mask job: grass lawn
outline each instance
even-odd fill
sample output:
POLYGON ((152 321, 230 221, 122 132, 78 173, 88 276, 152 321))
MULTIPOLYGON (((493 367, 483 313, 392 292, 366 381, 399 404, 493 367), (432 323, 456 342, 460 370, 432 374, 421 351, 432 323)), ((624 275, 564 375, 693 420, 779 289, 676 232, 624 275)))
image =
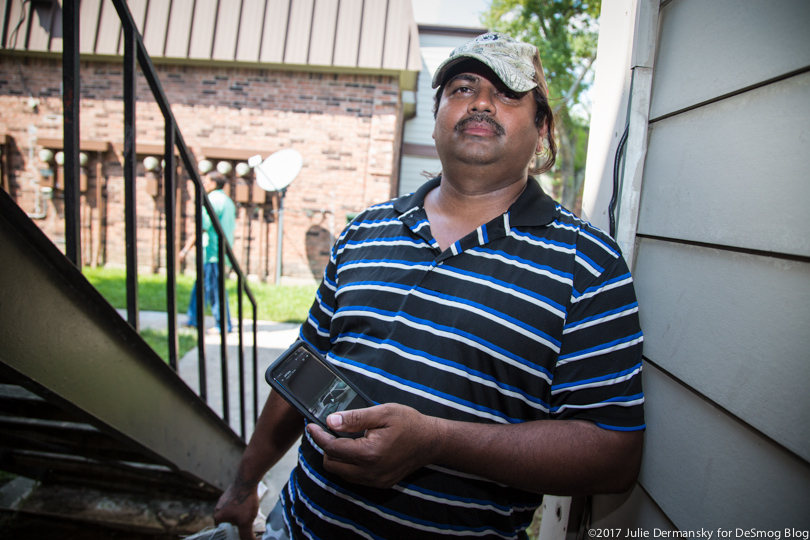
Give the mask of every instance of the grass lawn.
MULTIPOLYGON (((257 302, 257 320, 301 323, 305 320, 317 287, 305 285, 290 286, 284 285, 272 285, 251 282, 247 284, 257 302)), ((83 275, 88 279, 113 307, 120 309, 126 308, 126 274, 124 269, 95 267, 84 267, 83 275)), ((138 297, 139 309, 145 311, 166 311, 166 277, 161 274, 143 274, 138 276, 138 297)), ((179 275, 177 281, 178 323, 184 322, 194 280, 193 276, 179 275)), ((166 362, 168 357, 168 340, 167 331, 158 331, 143 328, 141 335, 166 362)), ((180 357, 196 346, 196 333, 180 331, 178 335, 180 357)), ((237 316, 236 280, 227 280, 226 284, 232 319, 237 316)), ((243 298, 244 319, 252 320, 252 307, 246 294, 243 298)), ((210 309, 206 309, 206 313, 210 315, 210 309)))
MULTIPOLYGON (((273 285, 251 282, 247 284, 256 299, 258 320, 301 323, 305 321, 309 309, 313 301, 316 289, 316 285, 273 285)), ((125 269, 95 267, 84 267, 83 274, 114 307, 121 309, 126 308, 126 298, 125 269)), ((146 311, 166 311, 166 280, 163 274, 143 274, 138 276, 138 295, 139 309, 146 311)), ((188 305, 194 280, 193 276, 181 275, 177 279, 177 291, 178 313, 182 321, 188 305)), ((228 280, 226 284, 231 314, 235 318, 237 311, 236 280, 228 280)), ((252 319, 252 308, 246 294, 243 298, 244 319, 252 319)))
MULTIPOLYGON (((168 343, 168 330, 144 329, 140 329, 140 335, 161 358, 167 363, 169 362, 168 343)), ((195 332, 181 331, 178 334, 178 358, 182 358, 187 352, 193 349, 197 346, 197 336, 195 332)))

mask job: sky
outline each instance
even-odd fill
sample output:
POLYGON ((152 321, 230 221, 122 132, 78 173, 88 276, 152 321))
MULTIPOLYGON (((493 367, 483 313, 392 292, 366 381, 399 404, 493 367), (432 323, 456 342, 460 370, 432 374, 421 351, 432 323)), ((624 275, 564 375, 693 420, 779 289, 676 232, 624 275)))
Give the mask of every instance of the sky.
POLYGON ((480 15, 490 5, 490 0, 412 0, 415 20, 419 24, 442 26, 481 27, 480 15))

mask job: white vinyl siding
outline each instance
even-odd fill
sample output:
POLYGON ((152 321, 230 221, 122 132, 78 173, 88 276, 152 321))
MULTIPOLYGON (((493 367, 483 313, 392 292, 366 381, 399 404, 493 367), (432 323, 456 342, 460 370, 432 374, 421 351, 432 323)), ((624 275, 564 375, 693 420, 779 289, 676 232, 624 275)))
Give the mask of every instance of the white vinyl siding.
POLYGON ((807 129, 810 124, 810 73, 805 73, 651 123, 638 229, 641 234, 810 257, 810 213, 807 208, 810 197, 810 156, 807 129))
POLYGON ((810 314, 810 263, 647 239, 643 239, 640 246, 635 279, 643 315, 645 338, 645 356, 678 380, 804 459, 810 462, 810 418, 810 394, 807 390, 808 354, 810 350, 810 332, 806 332, 810 314))
POLYGON ((715 99, 806 68, 810 63, 810 33, 807 28, 810 17, 810 3, 805 0, 673 0, 662 7, 650 116, 654 120, 664 115, 715 99))
POLYGON ((667 422, 649 435, 646 440, 641 483, 680 531, 712 530, 717 539, 717 529, 722 528, 734 537, 735 531, 755 529, 781 532, 784 539, 784 529, 808 530, 807 504, 810 473, 807 463, 761 435, 741 421, 719 409, 710 401, 694 393, 674 379, 657 369, 649 366, 644 371, 645 392, 648 396, 646 407, 648 421, 667 422))
POLYGON ((810 335, 810 211, 810 137, 806 134, 810 119, 810 2, 803 0, 670 0, 661 2, 650 106, 648 137, 641 190, 633 266, 642 328, 645 334, 644 363, 647 427, 640 483, 628 496, 595 498, 594 522, 597 526, 654 527, 691 531, 726 529, 731 535, 752 529, 785 533, 785 529, 810 530, 810 335))
POLYGON ((441 162, 437 159, 428 158, 413 156, 403 156, 401 161, 400 184, 400 195, 404 195, 413 192, 429 178, 422 173, 438 174, 441 170, 441 162))

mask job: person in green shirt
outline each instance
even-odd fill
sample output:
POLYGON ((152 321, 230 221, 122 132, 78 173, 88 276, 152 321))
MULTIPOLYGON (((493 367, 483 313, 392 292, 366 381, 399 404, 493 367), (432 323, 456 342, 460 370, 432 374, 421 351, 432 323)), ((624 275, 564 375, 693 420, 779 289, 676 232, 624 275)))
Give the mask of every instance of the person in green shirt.
MULTIPOLYGON (((218 289, 219 271, 218 237, 208 212, 204 209, 202 223, 203 227, 204 301, 206 305, 210 305, 216 324, 212 331, 219 332, 220 326, 219 287, 218 289)), ((234 203, 223 191, 228 178, 217 172, 213 171, 204 176, 203 186, 225 234, 226 239, 232 246, 234 241, 235 217, 236 211, 234 203)), ((196 327, 197 317, 197 299, 196 292, 197 282, 195 281, 191 294, 187 316, 186 326, 196 327)), ((191 236, 179 255, 181 263, 196 242, 196 236, 191 236)), ((225 298, 227 325, 227 332, 231 333, 232 329, 226 291, 225 298)))

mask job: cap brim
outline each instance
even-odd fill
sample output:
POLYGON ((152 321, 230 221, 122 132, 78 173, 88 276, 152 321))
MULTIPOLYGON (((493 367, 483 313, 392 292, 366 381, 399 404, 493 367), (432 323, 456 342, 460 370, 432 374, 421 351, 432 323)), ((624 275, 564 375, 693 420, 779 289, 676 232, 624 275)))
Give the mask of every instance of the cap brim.
POLYGON ((491 69, 507 87, 516 92, 525 92, 530 90, 537 86, 536 82, 519 73, 508 80, 504 80, 503 74, 498 73, 502 66, 495 65, 489 57, 474 53, 463 53, 446 60, 440 64, 434 75, 432 82, 432 88, 436 88, 441 85, 450 69, 456 65, 466 60, 472 59, 482 63, 491 69))

